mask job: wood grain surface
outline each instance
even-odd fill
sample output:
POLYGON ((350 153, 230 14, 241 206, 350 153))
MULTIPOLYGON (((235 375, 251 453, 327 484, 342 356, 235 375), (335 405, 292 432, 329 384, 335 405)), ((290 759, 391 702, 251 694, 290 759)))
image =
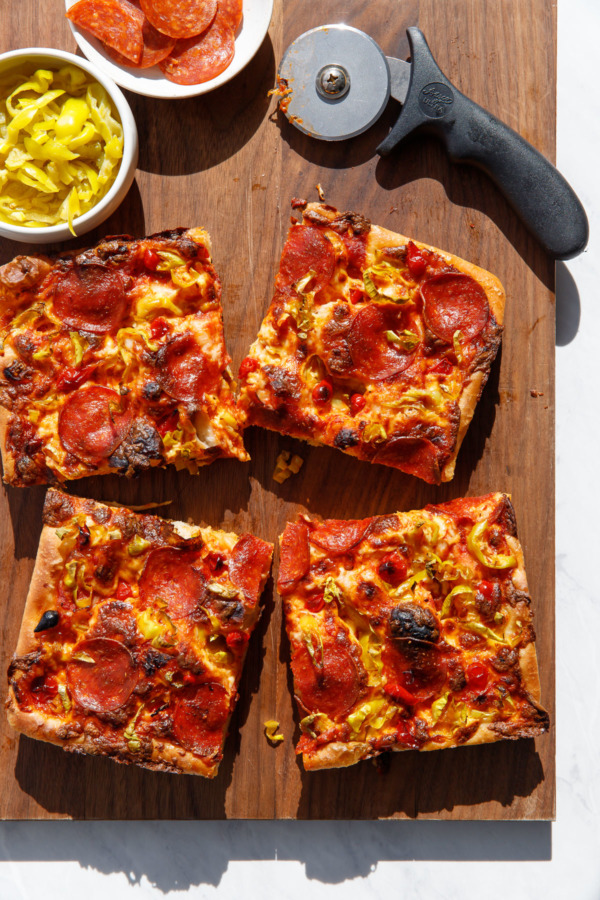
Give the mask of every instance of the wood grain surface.
MULTIPOLYGON (((522 134, 551 159, 555 150, 555 0, 376 0, 330 0, 326 7, 303 0, 277 0, 269 35, 252 63, 229 84, 202 98, 170 101, 128 95, 140 133, 139 172, 124 204, 100 230, 78 241, 81 246, 107 233, 143 234, 178 225, 202 224, 212 234, 215 265, 222 278, 226 340, 236 368, 254 337, 270 299, 271 287, 288 224, 292 195, 316 199, 315 184, 321 183, 329 203, 467 258, 500 276, 507 293, 505 341, 458 459, 455 481, 437 488, 387 468, 362 463, 333 450, 311 447, 253 428, 246 435, 252 462, 218 461, 197 475, 155 470, 131 482, 116 476, 82 480, 69 488, 79 495, 128 503, 173 500, 165 516, 250 532, 273 541, 300 509, 324 516, 356 518, 499 489, 513 494, 534 604, 543 702, 554 718, 554 268, 483 173, 453 165, 435 139, 418 138, 384 161, 373 152, 399 112, 393 101, 370 132, 350 142, 329 145, 305 137, 275 113, 275 101, 267 97, 283 50, 300 32, 326 22, 344 21, 369 32, 388 55, 407 56, 406 26, 420 25, 443 71, 467 94, 522 134), (271 479, 276 455, 289 447, 306 459, 301 473, 280 486, 271 479)), ((554 731, 542 738, 448 751, 395 754, 385 777, 369 762, 345 770, 304 773, 292 747, 298 735, 279 600, 270 581, 264 600, 264 613, 252 643, 220 774, 213 783, 196 777, 149 773, 100 759, 72 757, 58 748, 14 735, 0 718, 0 814, 5 818, 364 818, 549 819, 555 815, 554 731), (276 748, 266 744, 262 722, 279 719, 286 740, 276 748)), ((0 606, 3 672, 15 645, 40 532, 44 488, 2 490, 0 500, 0 606)), ((43 17, 35 0, 3 5, 0 50, 39 45, 76 50, 64 16, 64 0, 46 0, 43 17)), ((23 251, 20 244, 1 243, 0 263, 23 251)))

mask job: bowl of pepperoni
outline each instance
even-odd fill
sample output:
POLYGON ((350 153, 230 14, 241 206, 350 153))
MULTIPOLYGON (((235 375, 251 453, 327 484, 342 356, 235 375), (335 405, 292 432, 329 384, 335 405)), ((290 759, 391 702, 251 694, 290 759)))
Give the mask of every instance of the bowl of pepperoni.
POLYGON ((87 58, 99 67, 121 87, 146 96, 169 99, 196 96, 217 88, 238 74, 253 58, 265 38, 272 17, 273 0, 65 0, 67 18, 78 45, 87 58))

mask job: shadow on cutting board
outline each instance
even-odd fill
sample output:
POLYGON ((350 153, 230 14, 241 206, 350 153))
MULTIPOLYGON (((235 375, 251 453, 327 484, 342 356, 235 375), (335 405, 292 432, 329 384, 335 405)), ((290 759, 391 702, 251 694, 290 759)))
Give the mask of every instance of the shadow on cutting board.
POLYGON ((199 97, 179 100, 175 103, 170 100, 159 100, 129 93, 127 97, 138 125, 140 153, 138 165, 139 169, 164 176, 187 175, 213 168, 232 156, 252 138, 262 124, 270 102, 268 94, 275 81, 275 59, 273 46, 268 35, 253 60, 231 81, 219 88, 199 97))

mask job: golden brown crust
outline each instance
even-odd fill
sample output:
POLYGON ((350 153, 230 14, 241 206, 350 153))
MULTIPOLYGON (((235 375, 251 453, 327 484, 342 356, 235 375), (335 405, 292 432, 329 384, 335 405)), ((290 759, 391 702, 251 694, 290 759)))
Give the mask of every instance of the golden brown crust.
POLYGON ((360 761, 372 757, 374 753, 373 749, 368 743, 362 742, 332 742, 315 750, 303 752, 302 756, 304 768, 309 771, 324 768, 338 768, 351 766, 360 761))
POLYGON ((44 525, 42 531, 30 587, 27 597, 16 650, 17 656, 22 656, 37 649, 38 643, 33 632, 43 613, 48 607, 48 593, 52 588, 53 576, 57 570, 62 568, 63 562, 58 549, 60 542, 56 535, 56 529, 44 525))
POLYGON ((15 459, 12 453, 8 451, 7 445, 8 429, 11 413, 5 408, 0 405, 0 451, 3 468, 3 479, 6 484, 14 484, 16 480, 15 459))
POLYGON ((535 644, 532 642, 519 649, 519 666, 523 683, 526 690, 534 702, 539 704, 541 696, 541 689, 537 657, 535 648, 535 644))
POLYGON ((194 774, 213 779, 218 773, 219 763, 204 760, 179 747, 165 742, 156 742, 151 758, 134 759, 128 751, 124 740, 122 748, 100 749, 91 737, 85 734, 61 737, 61 732, 64 732, 64 724, 60 718, 44 715, 38 711, 23 712, 17 705, 12 688, 10 687, 6 704, 7 718, 12 728, 28 737, 56 745, 69 752, 107 757, 120 764, 134 765, 154 771, 176 774, 194 774))
POLYGON ((441 482, 447 482, 453 479, 456 464, 457 456, 473 416, 489 373, 479 370, 474 373, 469 382, 465 387, 458 402, 460 410, 460 423, 453 452, 442 470, 441 482))

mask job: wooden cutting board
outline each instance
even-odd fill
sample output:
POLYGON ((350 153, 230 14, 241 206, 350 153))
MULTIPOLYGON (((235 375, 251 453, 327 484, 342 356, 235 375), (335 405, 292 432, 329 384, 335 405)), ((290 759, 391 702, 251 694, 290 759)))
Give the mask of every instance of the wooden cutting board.
MULTIPOLYGON (((446 249, 499 275, 507 290, 505 341, 458 459, 455 481, 438 488, 386 468, 362 463, 333 450, 311 447, 253 428, 246 435, 252 462, 219 461, 195 475, 155 470, 131 482, 114 476, 82 480, 69 488, 79 495, 134 504, 172 499, 165 516, 255 533, 272 542, 300 509, 326 517, 357 518, 500 489, 513 494, 534 604, 543 701, 554 717, 554 265, 534 243, 492 184, 474 169, 453 165, 434 139, 419 138, 385 161, 373 152, 398 112, 393 103, 370 132, 350 142, 327 144, 308 139, 275 113, 275 101, 267 97, 283 50, 301 32, 326 22, 344 21, 369 32, 388 55, 407 56, 406 26, 421 27, 443 71, 469 96, 520 132, 550 159, 555 154, 556 0, 401 0, 330 0, 327 6, 295 0, 276 0, 270 33, 252 63, 229 84, 203 98, 167 102, 129 95, 141 138, 138 176, 121 208, 98 231, 78 241, 81 246, 105 234, 128 232, 137 236, 178 225, 203 224, 212 234, 215 264, 223 282, 225 333, 235 369, 255 336, 270 299, 272 282, 288 225, 292 195, 316 199, 315 184, 320 183, 330 204, 364 213, 374 222, 446 249), (280 486, 271 479, 276 455, 291 447, 306 459, 301 473, 280 486)), ((346 770, 305 773, 292 748, 298 734, 279 599, 270 581, 264 600, 264 614, 252 641, 224 759, 217 780, 149 773, 99 759, 74 757, 55 747, 15 735, 0 717, 0 815, 5 818, 359 818, 552 819, 555 806, 554 732, 540 738, 446 751, 395 754, 384 777, 368 762, 346 770), (263 736, 263 721, 279 719, 286 741, 273 749, 263 736)), ((3 488, 0 499, 2 672, 14 648, 40 533, 44 488, 3 488)), ((4 9, 0 49, 50 45, 76 51, 65 17, 63 0, 48 0, 43 18, 35 0, 23 0, 4 9)), ((0 263, 23 251, 21 245, 2 242, 0 263)))

